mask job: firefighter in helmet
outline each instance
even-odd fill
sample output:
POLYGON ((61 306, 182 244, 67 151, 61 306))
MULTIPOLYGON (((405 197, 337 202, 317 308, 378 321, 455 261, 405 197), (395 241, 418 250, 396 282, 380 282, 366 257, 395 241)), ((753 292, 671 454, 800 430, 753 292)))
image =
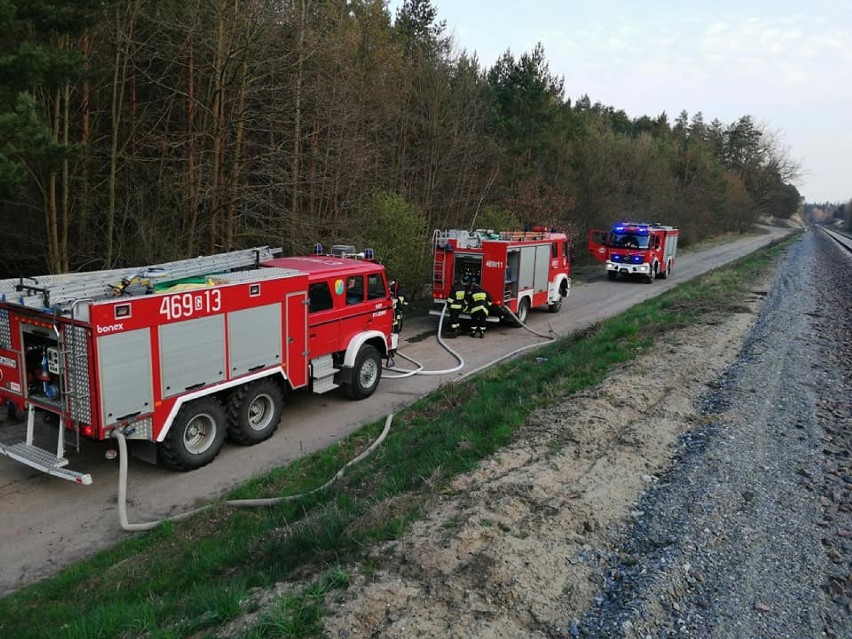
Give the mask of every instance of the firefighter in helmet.
POLYGON ((389 285, 393 309, 393 323, 392 332, 397 334, 401 332, 404 312, 402 308, 409 305, 406 294, 402 290, 398 281, 392 280, 389 285))
POLYGON ((447 336, 451 338, 457 338, 461 331, 459 315, 465 310, 466 295, 467 291, 465 278, 457 276, 446 302, 450 317, 450 330, 447 336))
POLYGON ((489 312, 492 303, 491 296, 479 286, 477 278, 472 278, 469 283, 467 294, 467 307, 472 319, 471 336, 474 337, 484 338, 489 312))

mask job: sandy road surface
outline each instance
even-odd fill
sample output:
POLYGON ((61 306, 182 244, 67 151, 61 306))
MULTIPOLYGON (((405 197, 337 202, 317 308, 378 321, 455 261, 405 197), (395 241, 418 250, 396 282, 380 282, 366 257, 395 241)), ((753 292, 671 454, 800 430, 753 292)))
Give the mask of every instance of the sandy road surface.
MULTIPOLYGON (((247 478, 324 447, 356 430, 360 425, 398 410, 440 386, 525 344, 543 340, 516 329, 501 327, 489 331, 487 340, 456 340, 453 344, 467 361, 464 369, 448 376, 418 376, 402 380, 385 379, 374 396, 364 402, 351 402, 334 393, 318 397, 302 392, 289 397, 281 428, 271 440, 250 448, 227 445, 213 464, 192 473, 175 473, 131 458, 128 491, 129 521, 140 522, 180 513, 212 497, 216 497, 247 478)), ((81 454, 72 455, 72 467, 92 473, 93 484, 85 488, 38 473, 0 457, 0 594, 51 575, 69 563, 130 535, 120 528, 116 504, 118 463, 104 459, 105 445, 86 443, 81 454)), ((559 314, 532 311, 527 324, 541 333, 551 329, 562 336, 616 314, 671 287, 749 253, 790 232, 786 229, 773 228, 762 234, 679 257, 672 278, 649 285, 637 282, 599 280, 575 286, 559 314)), ((434 318, 408 318, 400 350, 433 370, 453 367, 456 361, 431 339, 409 342, 405 339, 437 324, 434 318)), ((0 424, 0 439, 7 429, 0 424)))

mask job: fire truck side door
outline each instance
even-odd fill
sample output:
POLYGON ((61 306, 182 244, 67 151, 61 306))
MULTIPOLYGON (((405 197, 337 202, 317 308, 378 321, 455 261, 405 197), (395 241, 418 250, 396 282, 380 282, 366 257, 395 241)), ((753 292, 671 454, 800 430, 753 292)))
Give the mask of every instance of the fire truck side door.
POLYGON ((367 303, 366 294, 366 284, 364 275, 359 275, 348 276, 346 283, 345 310, 340 322, 341 338, 340 349, 344 350, 353 336, 369 329, 372 322, 372 305, 367 303))
POLYGON ((305 303, 305 292, 297 292, 286 295, 286 304, 284 328, 284 338, 286 342, 286 361, 285 370, 293 388, 304 386, 307 382, 308 356, 308 307, 305 303))
POLYGON ((593 229, 589 231, 588 247, 588 251, 597 261, 602 262, 607 261, 607 248, 606 250, 608 232, 604 230, 593 229))
MULTIPOLYGON (((340 295, 336 295, 338 280, 333 279, 329 281, 319 281, 310 284, 309 294, 308 338, 307 347, 309 358, 313 359, 340 350, 338 346, 340 336, 339 309, 335 309, 335 297, 342 296, 343 288, 345 284, 343 280, 339 280, 340 295)), ((337 299, 337 303, 342 305, 341 301, 337 299)))

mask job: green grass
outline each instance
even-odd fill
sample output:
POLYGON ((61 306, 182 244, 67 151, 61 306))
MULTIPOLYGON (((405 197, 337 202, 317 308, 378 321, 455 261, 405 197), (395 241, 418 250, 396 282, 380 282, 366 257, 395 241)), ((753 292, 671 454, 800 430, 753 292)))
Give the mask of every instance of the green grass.
MULTIPOLYGON (((326 598, 350 582, 342 567, 364 559, 363 572, 377 569, 375 556, 365 560, 366 550, 375 544, 400 538, 428 507, 433 496, 454 477, 471 469, 510 442, 533 411, 600 383, 613 368, 638 356, 670 329, 719 320, 719 316, 738 311, 791 239, 681 286, 587 330, 542 347, 532 355, 503 363, 463 382, 443 387, 399 413, 385 442, 370 458, 355 466, 330 489, 266 509, 234 510, 222 505, 184 522, 166 524, 70 567, 57 576, 0 599, 0 637, 94 639, 212 637, 225 624, 252 610, 252 593, 285 581, 308 585, 283 596, 240 636, 252 639, 320 636, 326 598)), ((347 462, 369 446, 382 430, 384 419, 315 454, 252 480, 234 490, 229 498, 238 499, 301 494, 323 484, 347 462)))

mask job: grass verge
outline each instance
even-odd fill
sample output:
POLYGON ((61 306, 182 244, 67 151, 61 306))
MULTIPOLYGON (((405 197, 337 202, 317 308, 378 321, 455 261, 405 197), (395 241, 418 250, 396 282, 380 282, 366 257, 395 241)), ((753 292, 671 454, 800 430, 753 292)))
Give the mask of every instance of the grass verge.
MULTIPOLYGON (((374 455, 355 467, 331 488, 264 510, 231 510, 223 505, 182 523, 168 523, 68 568, 59 575, 0 599, 0 637, 89 639, 214 637, 221 627, 258 607, 259 593, 272 592, 280 581, 304 584, 279 594, 254 622, 234 635, 248 638, 321 636, 321 621, 327 596, 349 582, 343 566, 354 565, 371 545, 403 536, 410 522, 422 516, 434 495, 452 478, 471 469, 512 440, 531 412, 598 384, 612 368, 639 356, 670 329, 719 320, 720 316, 739 311, 792 238, 683 285, 584 331, 543 347, 531 355, 503 363, 461 383, 446 386, 397 415, 391 433, 374 455)), ((375 439, 385 420, 368 425, 334 446, 241 485, 228 498, 239 499, 301 494, 319 486, 375 439)))

